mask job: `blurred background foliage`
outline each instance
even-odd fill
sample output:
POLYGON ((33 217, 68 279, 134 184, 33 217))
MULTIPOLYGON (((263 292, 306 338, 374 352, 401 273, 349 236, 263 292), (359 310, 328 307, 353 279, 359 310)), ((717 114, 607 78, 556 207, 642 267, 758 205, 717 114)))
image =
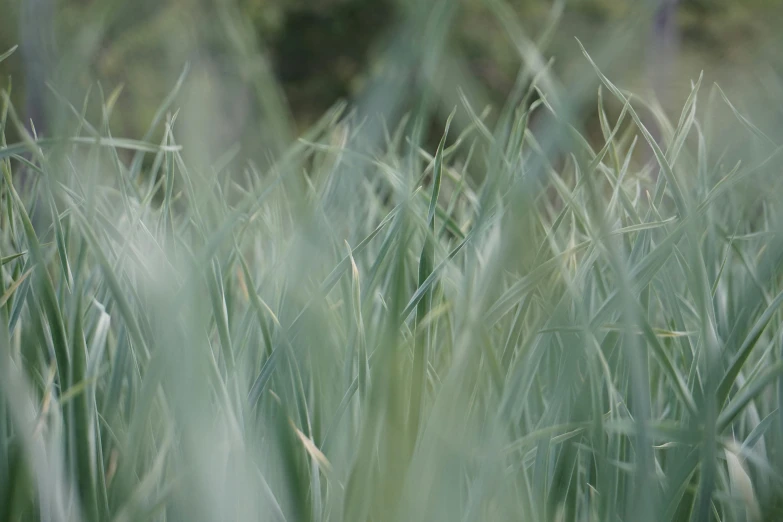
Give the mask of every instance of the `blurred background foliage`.
MULTIPOLYGON (((140 0, 132 2, 111 0, 2 0, 0 23, 0 50, 25 42, 21 31, 54 32, 60 74, 69 74, 70 99, 75 106, 91 86, 101 85, 104 98, 118 88, 110 129, 117 135, 141 137, 187 61, 195 65, 191 77, 202 78, 192 96, 220 93, 210 125, 217 151, 236 141, 258 148, 259 139, 277 151, 281 142, 294 137, 340 99, 360 99, 373 79, 388 73, 388 49, 408 10, 429 2, 392 0, 140 0), (37 23, 31 28, 19 23, 24 2, 54 2, 54 29, 37 23), (263 119, 275 118, 274 132, 256 128, 263 119), (290 136, 281 136, 279 128, 290 128, 290 136), (64 71, 67 64, 89 64, 64 71)), ((559 3, 545 0, 508 0, 498 15, 497 2, 485 0, 453 0, 452 16, 447 29, 445 62, 451 62, 459 77, 441 75, 444 86, 471 90, 469 98, 497 107, 511 91, 520 65, 520 54, 503 23, 503 13, 512 14, 529 39, 540 40, 554 14, 558 16, 556 29, 546 38, 542 56, 554 59, 553 67, 567 90, 569 67, 584 63, 573 36, 577 37, 591 49, 591 42, 607 46, 608 29, 625 24, 635 9, 675 1, 673 24, 676 49, 667 55, 664 70, 657 65, 652 21, 623 43, 623 56, 616 57, 606 70, 619 83, 632 89, 648 89, 658 76, 656 94, 664 107, 679 108, 701 69, 707 82, 718 81, 726 92, 764 89, 764 75, 778 75, 780 55, 771 42, 781 24, 780 0, 571 0, 559 3)), ((22 108, 26 91, 22 51, 0 66, 0 74, 14 78, 13 101, 22 108)), ((441 90, 436 93, 453 107, 458 98, 441 90)), ((758 121, 782 116, 762 110, 758 121)), ((451 107, 445 107, 437 124, 441 124, 451 107)), ((99 97, 94 97, 93 110, 101 107, 99 97)), ((771 90, 780 82, 768 82, 771 90)))

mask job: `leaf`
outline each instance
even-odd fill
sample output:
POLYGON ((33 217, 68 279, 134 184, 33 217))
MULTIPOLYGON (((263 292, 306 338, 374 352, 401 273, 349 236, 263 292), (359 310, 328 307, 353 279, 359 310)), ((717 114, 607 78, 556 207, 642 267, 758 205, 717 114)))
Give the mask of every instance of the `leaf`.
POLYGON ((736 378, 765 329, 780 306, 783 302, 783 291, 781 291, 770 304, 755 324, 741 345, 721 381, 717 391, 718 406, 724 404, 730 392, 736 378))
POLYGON ((0 307, 4 306, 19 286, 32 272, 34 268, 29 268, 24 274, 19 277, 7 288, 5 292, 0 299, 0 307))
POLYGON ((726 458, 730 482, 732 491, 739 495, 744 501, 751 520, 760 520, 761 516, 759 506, 755 496, 752 481, 747 471, 738 457, 735 453, 726 448, 724 452, 726 458))
POLYGON ((19 45, 14 45, 8 50, 0 55, 0 62, 2 62, 9 57, 17 50, 18 46, 19 45))
MULTIPOLYGON (((655 155, 667 181, 671 187, 672 194, 681 217, 684 218, 689 214, 685 199, 670 165, 659 145, 644 125, 636 112, 630 104, 629 111, 635 123, 642 133, 655 155)), ((581 42, 577 38, 577 41, 583 53, 593 67, 596 73, 607 88, 619 99, 624 103, 628 102, 626 96, 603 74, 587 52, 581 42)))
POLYGON ((750 402, 756 398, 764 389, 775 381, 783 376, 783 361, 779 361, 765 369, 763 373, 757 376, 738 392, 731 402, 725 407, 718 417, 717 422, 718 434, 728 428, 734 420, 750 402))
POLYGON ((740 112, 731 102, 721 88, 716 83, 715 86, 723 99, 732 111, 738 120, 751 131, 751 133, 758 137, 763 139, 773 146, 778 148, 778 144, 745 117, 740 112))
POLYGON ((0 265, 4 265, 18 258, 27 254, 27 252, 25 251, 0 258, 0 265))
POLYGON ((445 143, 452 120, 456 112, 455 108, 450 114, 446 121, 445 130, 437 149, 433 172, 433 181, 432 192, 427 219, 428 227, 432 227, 434 222, 435 211, 437 207, 440 188, 443 171, 443 154, 445 143))

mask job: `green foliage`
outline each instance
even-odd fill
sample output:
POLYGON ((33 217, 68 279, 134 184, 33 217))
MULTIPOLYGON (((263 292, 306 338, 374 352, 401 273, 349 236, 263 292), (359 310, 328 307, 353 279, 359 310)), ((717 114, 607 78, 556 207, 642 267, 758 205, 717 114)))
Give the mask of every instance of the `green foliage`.
MULTIPOLYGON (((271 137, 262 153, 240 156, 210 124, 220 108, 210 87, 225 87, 193 63, 150 113, 142 140, 117 137, 110 122, 119 92, 94 94, 98 117, 60 100, 58 115, 65 131, 37 141, 26 133, 5 90, 0 112, 0 520, 275 520, 279 521, 504 520, 546 521, 775 520, 781 517, 783 474, 781 325, 783 297, 783 200, 780 196, 778 128, 752 122, 753 97, 737 99, 699 77, 690 84, 678 117, 670 120, 656 102, 617 86, 603 65, 623 42, 622 31, 600 46, 584 45, 576 84, 566 89, 503 1, 488 2, 524 62, 500 113, 491 120, 467 87, 449 108, 435 148, 426 146, 427 130, 437 126, 444 101, 433 84, 451 56, 447 30, 459 14, 447 0, 419 12, 414 4, 388 57, 393 71, 419 49, 409 87, 417 92, 406 117, 394 118, 404 98, 381 81, 356 108, 337 103, 295 141, 267 70, 250 75, 271 137), (584 104, 595 107, 597 136, 587 136, 584 104), (21 139, 7 144, 11 128, 21 139)), ((236 63, 250 63, 255 47, 238 36, 232 47, 236 63)), ((241 36, 241 20, 228 7, 215 16, 241 36)), ((237 122, 239 141, 253 144, 255 137, 237 122)))

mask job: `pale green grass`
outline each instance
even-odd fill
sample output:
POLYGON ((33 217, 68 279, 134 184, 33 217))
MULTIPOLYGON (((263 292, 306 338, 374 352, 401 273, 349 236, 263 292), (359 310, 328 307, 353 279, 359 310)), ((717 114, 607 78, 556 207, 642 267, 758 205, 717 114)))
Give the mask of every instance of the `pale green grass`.
MULTIPOLYGON (((339 105, 301 139, 285 146, 264 170, 227 153, 216 159, 177 141, 177 88, 158 113, 164 139, 158 144, 110 136, 108 121, 117 94, 102 99, 103 121, 87 122, 80 110, 63 105, 68 136, 0 145, 3 176, 0 227, 0 520, 220 521, 225 520, 327 521, 500 520, 548 521, 775 520, 782 516, 781 322, 783 241, 779 145, 715 88, 695 80, 677 121, 669 121, 657 107, 614 86, 585 52, 586 80, 576 93, 558 86, 541 63, 520 75, 519 88, 492 126, 464 95, 435 152, 420 147, 429 99, 398 128, 386 129, 380 119, 360 119, 339 105), (596 147, 581 137, 575 114, 581 96, 598 102, 602 138, 596 147), (24 170, 34 183, 18 194, 10 182, 24 170), (664 130, 660 147, 644 126, 651 117, 664 130), (526 129, 532 112, 545 114, 543 131, 526 129), (715 122, 732 128, 728 142, 713 136, 715 122), (651 162, 639 162, 641 145, 652 147, 651 162)), ((0 133, 19 123, 5 96, 0 133)))

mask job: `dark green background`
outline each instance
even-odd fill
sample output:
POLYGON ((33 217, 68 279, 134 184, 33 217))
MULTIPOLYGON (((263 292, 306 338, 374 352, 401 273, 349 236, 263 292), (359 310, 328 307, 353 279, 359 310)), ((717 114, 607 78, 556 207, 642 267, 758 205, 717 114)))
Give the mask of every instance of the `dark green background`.
MULTIPOLYGON (((298 130, 313 122, 338 99, 359 97, 382 64, 379 60, 405 15, 400 0, 179 0, 125 2, 80 0, 56 0, 55 15, 58 61, 68 64, 69 97, 75 100, 99 81, 105 96, 118 86, 123 85, 111 122, 115 135, 140 136, 186 61, 205 63, 226 94, 220 110, 228 124, 215 125, 214 133, 228 140, 235 138, 234 124, 251 112, 240 100, 253 98, 247 92, 249 62, 266 60, 281 89, 287 117, 298 130), (216 12, 230 2, 241 27, 222 25, 216 12), (243 44, 254 52, 237 61, 236 37, 241 33, 243 44)), ((704 69, 707 81, 719 80, 726 89, 746 89, 760 80, 746 71, 775 73, 776 47, 769 42, 778 30, 781 8, 778 0, 682 0, 677 10, 676 27, 680 40, 671 75, 659 93, 666 107, 669 97, 676 108, 688 92, 688 82, 704 69)), ((454 0, 455 14, 447 39, 448 56, 458 63, 480 101, 499 105, 511 88, 521 60, 497 18, 484 0, 454 0)), ((556 57, 555 67, 567 86, 569 66, 581 60, 573 35, 590 45, 606 44, 608 30, 623 25, 643 0, 575 0, 566 2, 557 31, 543 54, 556 57)), ((640 30, 637 38, 612 65, 610 73, 626 86, 642 89, 649 85, 650 35, 640 30)), ((508 4, 530 38, 536 38, 547 18, 552 3, 539 0, 510 0, 508 4)), ((3 0, 0 19, 0 49, 22 42, 19 12, 22 0, 3 0)), ((13 101, 21 108, 25 91, 21 52, 0 66, 0 74, 13 76, 13 101)))

